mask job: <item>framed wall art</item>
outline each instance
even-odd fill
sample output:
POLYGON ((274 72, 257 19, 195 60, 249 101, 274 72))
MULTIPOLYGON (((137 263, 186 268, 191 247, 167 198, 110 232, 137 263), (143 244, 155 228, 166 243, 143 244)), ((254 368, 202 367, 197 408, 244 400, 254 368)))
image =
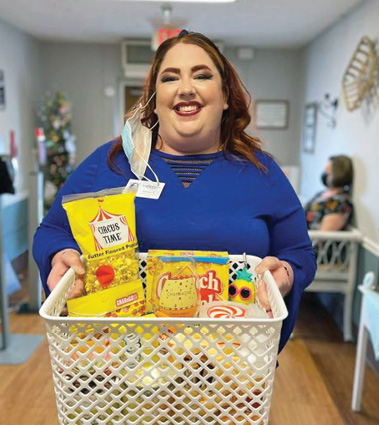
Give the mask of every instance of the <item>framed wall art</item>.
POLYGON ((6 105, 5 96, 5 80, 4 71, 2 70, 0 70, 0 111, 5 110, 6 105))
POLYGON ((308 103, 305 108, 304 124, 303 135, 303 151, 307 153, 314 153, 315 147, 316 134, 317 118, 317 111, 318 107, 317 103, 308 103))
POLYGON ((256 124, 257 128, 262 129, 274 129, 283 130, 288 128, 289 114, 289 102, 285 100, 257 100, 255 104, 255 110, 256 124))

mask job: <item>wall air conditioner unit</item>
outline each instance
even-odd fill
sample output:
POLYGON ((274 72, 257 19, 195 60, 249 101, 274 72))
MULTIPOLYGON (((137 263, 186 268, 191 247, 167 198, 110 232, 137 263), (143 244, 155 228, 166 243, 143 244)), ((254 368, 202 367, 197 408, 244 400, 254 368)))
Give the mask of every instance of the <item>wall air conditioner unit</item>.
POLYGON ((150 68, 151 62, 155 53, 151 48, 151 40, 126 40, 121 43, 121 56, 122 66, 124 73, 124 77, 130 79, 145 79, 150 68))

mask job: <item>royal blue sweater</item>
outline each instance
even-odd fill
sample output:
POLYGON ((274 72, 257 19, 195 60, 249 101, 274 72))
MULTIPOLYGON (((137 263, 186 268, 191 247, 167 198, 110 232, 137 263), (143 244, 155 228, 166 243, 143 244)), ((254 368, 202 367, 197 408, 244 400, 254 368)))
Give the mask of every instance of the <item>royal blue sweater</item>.
MULTIPOLYGON (((313 280, 316 269, 315 257, 308 234, 303 209, 292 187, 275 161, 268 154, 258 153, 257 158, 266 167, 265 171, 260 170, 252 163, 237 157, 219 152, 213 161, 188 188, 184 188, 180 180, 163 158, 173 156, 153 150, 148 162, 165 186, 159 199, 135 198, 137 234, 140 252, 146 252, 150 249, 206 250, 227 251, 231 254, 248 254, 263 257, 270 255, 289 262, 294 270, 294 282, 292 292, 284 298, 290 315, 283 323, 280 345, 282 350, 293 329, 299 308, 302 292, 313 280)), ((123 153, 117 154, 116 163, 123 174, 118 174, 107 166, 107 158, 112 142, 101 146, 84 161, 62 187, 52 207, 37 230, 34 239, 33 253, 39 268, 44 289, 48 296, 47 278, 51 270, 51 257, 60 250, 70 248, 80 250, 72 235, 66 214, 61 204, 63 195, 98 191, 107 188, 126 186, 130 178, 135 178, 123 153)), ((146 177, 155 180, 149 169, 146 177)), ((206 158, 208 155, 196 155, 196 158, 206 158)))

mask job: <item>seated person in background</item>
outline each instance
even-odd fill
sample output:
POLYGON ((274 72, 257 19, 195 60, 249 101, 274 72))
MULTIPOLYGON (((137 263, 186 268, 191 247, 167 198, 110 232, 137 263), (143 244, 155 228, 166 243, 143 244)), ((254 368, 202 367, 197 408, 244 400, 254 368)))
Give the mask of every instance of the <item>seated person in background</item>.
POLYGON ((353 205, 351 197, 351 187, 353 180, 353 165, 350 158, 343 155, 330 157, 321 178, 322 182, 326 186, 326 190, 318 193, 305 205, 305 209, 307 225, 309 230, 334 231, 345 230, 351 223, 353 212, 353 205))

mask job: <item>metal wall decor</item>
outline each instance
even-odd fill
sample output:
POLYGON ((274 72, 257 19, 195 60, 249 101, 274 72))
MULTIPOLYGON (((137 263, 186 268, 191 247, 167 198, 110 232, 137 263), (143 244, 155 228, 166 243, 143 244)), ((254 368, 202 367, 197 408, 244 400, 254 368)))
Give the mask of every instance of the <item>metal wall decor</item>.
POLYGON ((319 115, 323 117, 326 121, 328 127, 333 128, 335 128, 336 124, 336 113, 338 106, 339 102, 338 98, 336 98, 332 99, 329 93, 326 93, 323 100, 322 101, 318 103, 318 111, 319 115))
POLYGON ((358 108, 364 100, 376 86, 379 66, 378 56, 376 50, 374 42, 367 37, 363 37, 360 41, 348 65, 343 77, 343 92, 346 105, 348 110, 352 111, 358 108))

